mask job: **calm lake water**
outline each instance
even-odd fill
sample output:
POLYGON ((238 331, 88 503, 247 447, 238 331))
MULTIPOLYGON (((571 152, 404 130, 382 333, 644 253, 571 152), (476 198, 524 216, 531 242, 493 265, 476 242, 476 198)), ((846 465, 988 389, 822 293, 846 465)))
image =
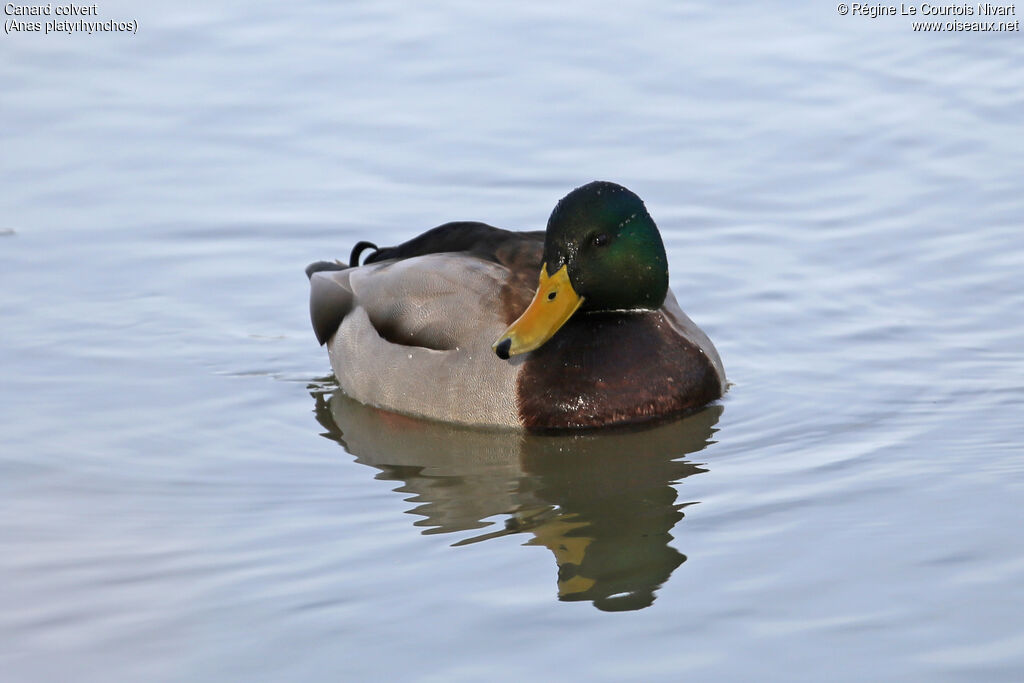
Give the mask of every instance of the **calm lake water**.
POLYGON ((248 3, 100 3, 98 19, 137 20, 138 34, 0 36, 0 669, 5 680, 699 680, 1021 680, 1024 674, 1024 48, 1020 33, 919 33, 906 17, 843 17, 828 3, 635 3, 248 3), (354 240, 394 243, 447 220, 466 219, 525 229, 541 228, 558 197, 593 178, 620 182, 642 196, 665 236, 676 298, 717 344, 733 386, 722 401, 689 419, 638 433, 533 439, 452 429, 371 411, 333 393, 328 360, 308 326, 306 263, 346 255, 354 240))

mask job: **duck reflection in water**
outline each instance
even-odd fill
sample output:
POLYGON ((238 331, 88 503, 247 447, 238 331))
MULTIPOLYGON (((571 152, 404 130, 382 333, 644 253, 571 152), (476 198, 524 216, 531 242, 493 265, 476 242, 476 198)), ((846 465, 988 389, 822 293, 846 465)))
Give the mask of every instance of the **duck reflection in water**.
POLYGON ((558 599, 565 601, 589 600, 601 611, 639 610, 654 603, 655 592, 687 558, 670 545, 671 531, 691 503, 679 502, 674 483, 706 470, 681 458, 701 450, 710 442, 722 406, 711 406, 686 418, 640 431, 544 435, 474 430, 447 424, 427 422, 378 410, 350 400, 340 392, 325 394, 311 386, 316 403, 315 411, 327 437, 340 443, 361 463, 381 470, 376 478, 403 482, 395 491, 412 494, 407 500, 418 504, 408 512, 425 518, 416 522, 428 534, 463 532, 492 526, 491 517, 507 514, 503 529, 465 537, 452 545, 460 546, 510 534, 527 533, 533 536, 526 544, 550 548, 558 565, 558 599))

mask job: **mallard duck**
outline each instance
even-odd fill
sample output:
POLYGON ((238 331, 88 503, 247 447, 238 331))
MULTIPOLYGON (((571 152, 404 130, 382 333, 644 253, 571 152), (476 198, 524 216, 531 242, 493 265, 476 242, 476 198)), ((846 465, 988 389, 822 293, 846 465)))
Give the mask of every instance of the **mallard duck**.
POLYGON ((545 231, 514 232, 475 222, 449 222, 397 246, 380 248, 366 241, 355 245, 348 265, 319 261, 306 268, 311 282, 310 311, 316 339, 326 346, 341 391, 358 401, 391 411, 445 422, 540 431, 614 426, 667 418, 691 412, 722 395, 726 381, 722 362, 710 339, 683 313, 668 287, 668 263, 661 235, 639 196, 610 182, 593 182, 573 190, 556 204, 545 231), (370 250, 362 265, 359 255, 370 250))

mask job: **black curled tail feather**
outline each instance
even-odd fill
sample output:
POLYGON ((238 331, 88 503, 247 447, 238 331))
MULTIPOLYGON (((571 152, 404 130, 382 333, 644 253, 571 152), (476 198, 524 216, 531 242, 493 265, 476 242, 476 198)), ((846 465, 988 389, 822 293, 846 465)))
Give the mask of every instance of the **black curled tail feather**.
POLYGON ((380 251, 379 247, 373 243, 368 241, 359 241, 354 246, 351 252, 349 260, 349 266, 354 267, 359 266, 359 259, 362 252, 367 249, 372 249, 374 253, 369 256, 368 259, 372 258, 374 254, 380 251))

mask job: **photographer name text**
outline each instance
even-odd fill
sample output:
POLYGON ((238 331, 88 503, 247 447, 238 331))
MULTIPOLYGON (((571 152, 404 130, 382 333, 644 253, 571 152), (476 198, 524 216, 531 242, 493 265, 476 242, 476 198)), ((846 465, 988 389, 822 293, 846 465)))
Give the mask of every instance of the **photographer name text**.
POLYGON ((988 3, 966 4, 924 4, 840 3, 836 8, 839 15, 861 17, 873 19, 892 16, 910 17, 915 18, 911 22, 914 31, 957 32, 966 31, 989 32, 1001 32, 1020 31, 1020 19, 1010 19, 1017 16, 1015 4, 996 4, 988 3))

